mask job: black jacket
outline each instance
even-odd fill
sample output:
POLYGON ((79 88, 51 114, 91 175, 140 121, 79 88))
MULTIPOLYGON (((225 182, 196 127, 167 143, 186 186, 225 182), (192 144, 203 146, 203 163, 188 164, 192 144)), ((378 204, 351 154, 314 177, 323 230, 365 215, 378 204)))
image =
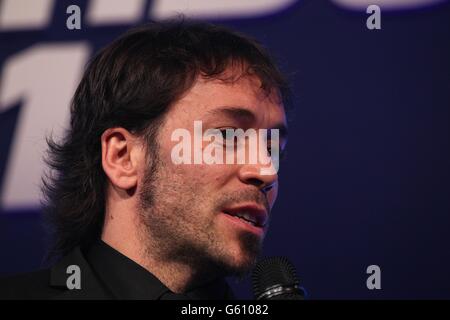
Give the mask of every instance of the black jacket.
POLYGON ((23 274, 2 279, 0 279, 0 299, 110 299, 111 297, 94 274, 79 248, 76 248, 51 268, 46 270, 23 274), (81 272, 81 282, 83 286, 81 290, 68 290, 66 283, 68 275, 66 272, 69 265, 78 265, 83 272, 81 272))
POLYGON ((173 293, 151 273, 102 241, 99 241, 86 251, 76 248, 49 269, 21 275, 0 279, 0 300, 11 299, 79 299, 83 300, 124 299, 166 300, 215 299, 234 299, 233 293, 224 279, 219 279, 206 285, 183 294, 177 294, 173 293), (67 270, 70 265, 77 265, 81 271, 80 276, 81 289, 68 289, 67 282, 72 273, 67 270))

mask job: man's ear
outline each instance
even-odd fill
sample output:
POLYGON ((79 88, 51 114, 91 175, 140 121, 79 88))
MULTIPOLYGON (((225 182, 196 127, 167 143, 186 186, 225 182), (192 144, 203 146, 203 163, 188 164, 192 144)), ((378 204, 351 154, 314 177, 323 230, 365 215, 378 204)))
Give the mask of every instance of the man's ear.
POLYGON ((140 156, 143 152, 139 139, 124 128, 109 128, 101 135, 102 155, 102 166, 105 173, 108 177, 112 185, 123 190, 128 190, 137 187, 140 156))

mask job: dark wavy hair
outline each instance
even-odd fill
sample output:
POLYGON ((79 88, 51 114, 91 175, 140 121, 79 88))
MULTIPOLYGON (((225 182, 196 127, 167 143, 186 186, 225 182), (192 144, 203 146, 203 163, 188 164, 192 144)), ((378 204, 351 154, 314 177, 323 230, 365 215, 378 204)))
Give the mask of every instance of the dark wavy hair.
POLYGON ((100 51, 89 63, 80 82, 72 100, 70 126, 61 141, 56 142, 50 136, 47 140, 48 146, 46 161, 50 169, 43 178, 44 212, 50 230, 52 244, 48 257, 53 258, 61 257, 77 246, 85 247, 100 237, 104 216, 107 179, 102 167, 100 137, 105 130, 112 127, 122 127, 146 139, 150 148, 161 120, 170 105, 177 101, 194 83, 198 76, 218 80, 229 66, 240 65, 243 73, 254 75, 260 79, 262 88, 267 92, 277 89, 286 104, 289 97, 289 89, 282 75, 261 45, 254 40, 220 26, 179 20, 149 24, 131 30, 100 51))

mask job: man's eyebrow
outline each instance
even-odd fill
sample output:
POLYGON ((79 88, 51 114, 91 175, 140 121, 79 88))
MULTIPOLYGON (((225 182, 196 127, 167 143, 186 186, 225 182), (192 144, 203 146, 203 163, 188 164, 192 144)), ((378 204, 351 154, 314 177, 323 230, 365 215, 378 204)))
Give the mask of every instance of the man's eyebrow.
POLYGON ((216 116, 225 116, 239 121, 250 122, 256 120, 256 115, 255 117, 254 113, 247 109, 240 107, 222 107, 207 111, 207 115, 216 116))
MULTIPOLYGON (((207 111, 206 114, 209 116, 223 116, 242 122, 252 122, 256 120, 256 115, 251 111, 242 107, 231 107, 222 107, 207 111)), ((279 129, 280 138, 287 139, 288 133, 288 128, 284 123, 280 123, 269 129, 279 129)))

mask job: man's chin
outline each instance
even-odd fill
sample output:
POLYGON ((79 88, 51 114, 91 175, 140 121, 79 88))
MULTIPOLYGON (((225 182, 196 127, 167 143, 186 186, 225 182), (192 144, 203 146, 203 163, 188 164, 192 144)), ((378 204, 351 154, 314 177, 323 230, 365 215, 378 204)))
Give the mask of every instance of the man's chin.
POLYGON ((227 275, 241 277, 246 275, 253 269, 255 265, 257 260, 261 253, 261 243, 260 239, 251 234, 242 234, 240 238, 234 249, 230 249, 230 255, 228 259, 223 259, 227 261, 222 261, 222 266, 225 271, 227 275))

